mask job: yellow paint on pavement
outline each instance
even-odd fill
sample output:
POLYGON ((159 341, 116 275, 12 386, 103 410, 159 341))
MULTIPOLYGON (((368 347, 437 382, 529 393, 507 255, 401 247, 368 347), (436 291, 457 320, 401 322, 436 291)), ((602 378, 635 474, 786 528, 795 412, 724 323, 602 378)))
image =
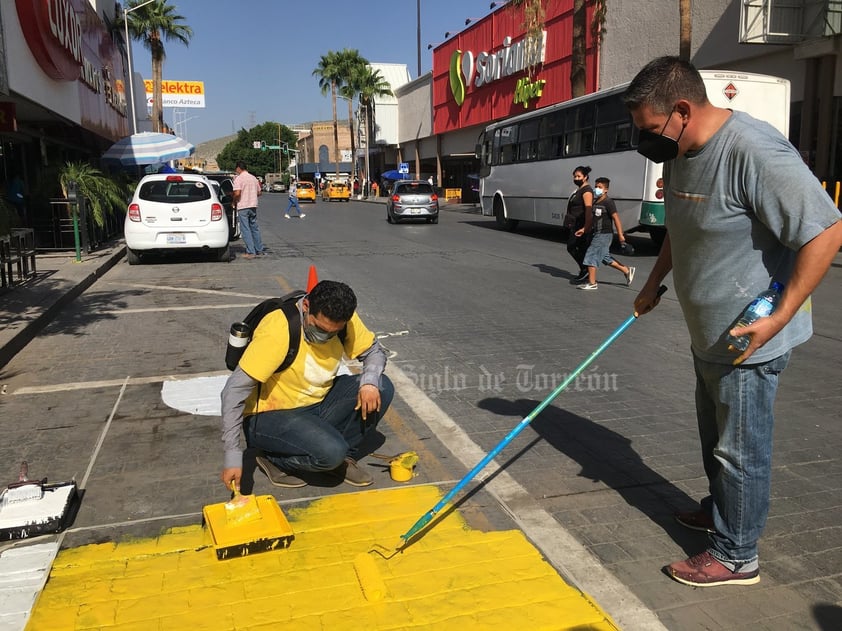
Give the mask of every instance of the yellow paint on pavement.
POLYGON ((372 553, 364 572, 377 583, 381 598, 367 601, 355 569, 355 559, 377 546, 397 546, 403 533, 442 496, 436 487, 424 486, 335 495, 287 512, 296 537, 289 548, 220 561, 216 558, 209 533, 199 526, 174 529, 157 538, 86 546, 61 551, 54 562, 50 578, 31 615, 28 631, 92 629, 210 631, 283 629, 289 631, 360 629, 384 630, 561 629, 617 630, 615 624, 586 595, 566 584, 519 531, 480 532, 469 528, 457 511, 443 511, 417 541, 389 560, 372 553))

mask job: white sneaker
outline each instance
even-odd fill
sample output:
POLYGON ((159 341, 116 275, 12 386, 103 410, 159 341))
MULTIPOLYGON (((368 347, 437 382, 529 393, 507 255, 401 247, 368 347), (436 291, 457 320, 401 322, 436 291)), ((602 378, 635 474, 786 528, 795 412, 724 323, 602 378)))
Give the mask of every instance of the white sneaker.
POLYGON ((590 284, 592 283, 583 283, 585 284, 578 285, 577 289, 582 290, 594 290, 598 289, 598 284, 596 283, 590 284))
POLYGON ((627 275, 626 273, 627 286, 630 286, 632 283, 635 275, 636 269, 635 267, 629 266, 628 269, 629 271, 627 275))
POLYGON ((290 215, 289 214, 285 214, 284 217, 286 219, 290 219, 290 215))
POLYGON ((306 217, 306 214, 302 213, 298 216, 302 219, 306 217))

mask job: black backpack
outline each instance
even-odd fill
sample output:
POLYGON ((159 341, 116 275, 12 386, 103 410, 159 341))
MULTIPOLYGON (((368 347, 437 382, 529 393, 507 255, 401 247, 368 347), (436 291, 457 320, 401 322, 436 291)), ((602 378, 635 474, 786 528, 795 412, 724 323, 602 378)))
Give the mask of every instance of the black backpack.
MULTIPOLYGON (((299 351, 302 331, 300 313, 296 303, 308 293, 302 290, 296 290, 280 297, 264 300, 252 309, 240 324, 244 324, 248 333, 248 340, 244 345, 237 347, 229 343, 226 350, 226 365, 229 370, 235 370, 257 327, 265 316, 279 309, 283 311, 289 326, 289 347, 283 361, 276 370, 275 374, 281 372, 288 368, 294 361, 299 351)), ((338 335, 339 339, 344 343, 348 328, 343 328, 338 335)))

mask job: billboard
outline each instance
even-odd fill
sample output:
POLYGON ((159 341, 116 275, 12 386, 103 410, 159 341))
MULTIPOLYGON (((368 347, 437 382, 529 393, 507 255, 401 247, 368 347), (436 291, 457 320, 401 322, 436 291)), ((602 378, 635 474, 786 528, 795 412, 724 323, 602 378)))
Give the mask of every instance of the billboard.
MULTIPOLYGON (((185 108, 205 108, 205 102, 204 81, 180 81, 164 80, 162 83, 162 103, 163 107, 185 108)), ((144 80, 147 102, 151 105, 153 94, 153 84, 152 80, 144 80)))

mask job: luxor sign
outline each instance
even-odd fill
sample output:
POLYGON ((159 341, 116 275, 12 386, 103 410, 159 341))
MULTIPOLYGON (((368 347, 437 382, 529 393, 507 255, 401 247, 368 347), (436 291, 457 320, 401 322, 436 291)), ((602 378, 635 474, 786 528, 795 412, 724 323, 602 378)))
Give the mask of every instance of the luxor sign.
POLYGON ((58 81, 81 81, 96 94, 104 93, 107 104, 125 116, 126 108, 125 97, 115 88, 113 73, 108 63, 85 53, 86 48, 91 49, 90 41, 86 47, 85 38, 95 37, 97 42, 104 32, 91 27, 89 19, 93 11, 85 0, 15 0, 19 21, 30 51, 43 71, 51 78, 58 81))
POLYGON ((82 26, 80 16, 85 14, 84 6, 78 7, 74 5, 85 0, 16 0, 17 13, 27 42, 33 55, 46 74, 55 80, 74 81, 80 78, 80 68, 83 64, 82 47, 82 26))

